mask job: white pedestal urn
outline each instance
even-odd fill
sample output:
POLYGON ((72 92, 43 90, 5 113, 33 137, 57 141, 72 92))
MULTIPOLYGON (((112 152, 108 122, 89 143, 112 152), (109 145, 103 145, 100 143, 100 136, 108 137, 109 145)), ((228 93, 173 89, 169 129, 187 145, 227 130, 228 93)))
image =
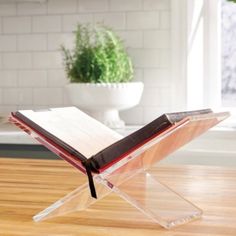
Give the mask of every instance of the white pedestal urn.
POLYGON ((142 82, 128 82, 126 83, 72 83, 67 85, 66 87, 70 101, 74 105, 88 112, 91 116, 100 121, 110 128, 121 128, 125 125, 124 121, 120 119, 119 115, 119 111, 131 108, 139 104, 143 90, 144 86, 142 82))

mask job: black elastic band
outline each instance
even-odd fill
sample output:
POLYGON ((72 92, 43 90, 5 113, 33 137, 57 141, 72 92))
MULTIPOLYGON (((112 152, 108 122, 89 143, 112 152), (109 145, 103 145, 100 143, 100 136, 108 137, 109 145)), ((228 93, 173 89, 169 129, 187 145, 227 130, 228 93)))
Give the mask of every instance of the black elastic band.
POLYGON ((83 163, 85 167, 88 178, 89 185, 90 189, 90 192, 92 197, 97 199, 97 196, 95 187, 92 174, 91 169, 90 162, 89 158, 87 161, 83 161, 83 163))

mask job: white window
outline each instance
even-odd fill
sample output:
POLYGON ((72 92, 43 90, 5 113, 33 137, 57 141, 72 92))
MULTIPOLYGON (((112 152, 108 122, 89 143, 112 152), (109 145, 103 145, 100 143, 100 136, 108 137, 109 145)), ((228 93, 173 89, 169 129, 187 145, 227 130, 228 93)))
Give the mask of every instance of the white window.
MULTIPOLYGON (((173 34, 174 38, 173 43, 173 48, 181 47, 182 59, 179 55, 179 62, 175 58, 172 63, 177 63, 178 67, 184 68, 184 72, 180 73, 173 67, 173 79, 178 74, 175 85, 175 93, 176 97, 182 94, 182 99, 177 99, 176 103, 181 102, 185 108, 192 109, 207 107, 211 107, 216 110, 228 110, 232 113, 232 117, 229 121, 231 126, 236 126, 236 37, 236 3, 230 2, 226 0, 189 0, 187 1, 179 0, 178 18, 175 19, 176 13, 173 16, 173 20, 172 25, 175 29, 176 25, 175 21, 183 23, 179 26, 179 39, 183 43, 178 45, 176 43, 177 34, 173 34), (230 5, 231 9, 226 22, 225 20, 226 12, 221 12, 230 5), (230 33, 225 29, 221 26, 230 28, 230 33), (231 41, 231 46, 228 41, 231 41), (178 82, 180 86, 176 85, 178 82), (226 57, 228 60, 226 63, 226 57), (225 55, 227 52, 228 56, 225 55)), ((174 0, 172 5, 175 6, 174 0)))

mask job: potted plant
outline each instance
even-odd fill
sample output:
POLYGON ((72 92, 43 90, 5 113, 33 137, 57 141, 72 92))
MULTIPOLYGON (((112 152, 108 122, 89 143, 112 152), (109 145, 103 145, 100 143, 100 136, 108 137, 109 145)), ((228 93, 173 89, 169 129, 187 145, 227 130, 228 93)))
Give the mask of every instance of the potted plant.
POLYGON ((133 66, 130 58, 125 50, 122 42, 115 32, 109 28, 103 25, 99 25, 93 26, 89 24, 83 25, 79 24, 75 33, 76 38, 75 43, 75 47, 71 51, 62 46, 62 50, 64 58, 66 72, 70 82, 67 86, 68 95, 73 105, 75 105, 85 110, 95 118, 99 120, 108 126, 114 128, 119 128, 124 126, 124 122, 120 119, 118 111, 130 108, 138 104, 142 95, 143 87, 143 82, 131 82, 133 75, 133 66))

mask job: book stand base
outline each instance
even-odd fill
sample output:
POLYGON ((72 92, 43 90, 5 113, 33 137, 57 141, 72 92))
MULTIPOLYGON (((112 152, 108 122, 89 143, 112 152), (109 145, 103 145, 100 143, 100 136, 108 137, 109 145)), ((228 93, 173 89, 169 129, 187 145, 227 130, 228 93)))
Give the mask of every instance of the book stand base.
POLYGON ((194 219, 198 218, 202 215, 202 211, 193 204, 156 179, 152 174, 145 170, 138 170, 134 171, 112 175, 108 176, 105 180, 100 174, 94 177, 96 187, 99 198, 95 199, 90 196, 89 188, 87 183, 82 185, 64 197, 33 217, 34 221, 38 222, 53 217, 63 215, 70 212, 86 210, 92 204, 106 196, 110 193, 113 192, 122 198, 144 214, 152 221, 168 229, 175 226, 186 223, 194 219), (111 181, 115 181, 117 185, 113 185, 111 181))

